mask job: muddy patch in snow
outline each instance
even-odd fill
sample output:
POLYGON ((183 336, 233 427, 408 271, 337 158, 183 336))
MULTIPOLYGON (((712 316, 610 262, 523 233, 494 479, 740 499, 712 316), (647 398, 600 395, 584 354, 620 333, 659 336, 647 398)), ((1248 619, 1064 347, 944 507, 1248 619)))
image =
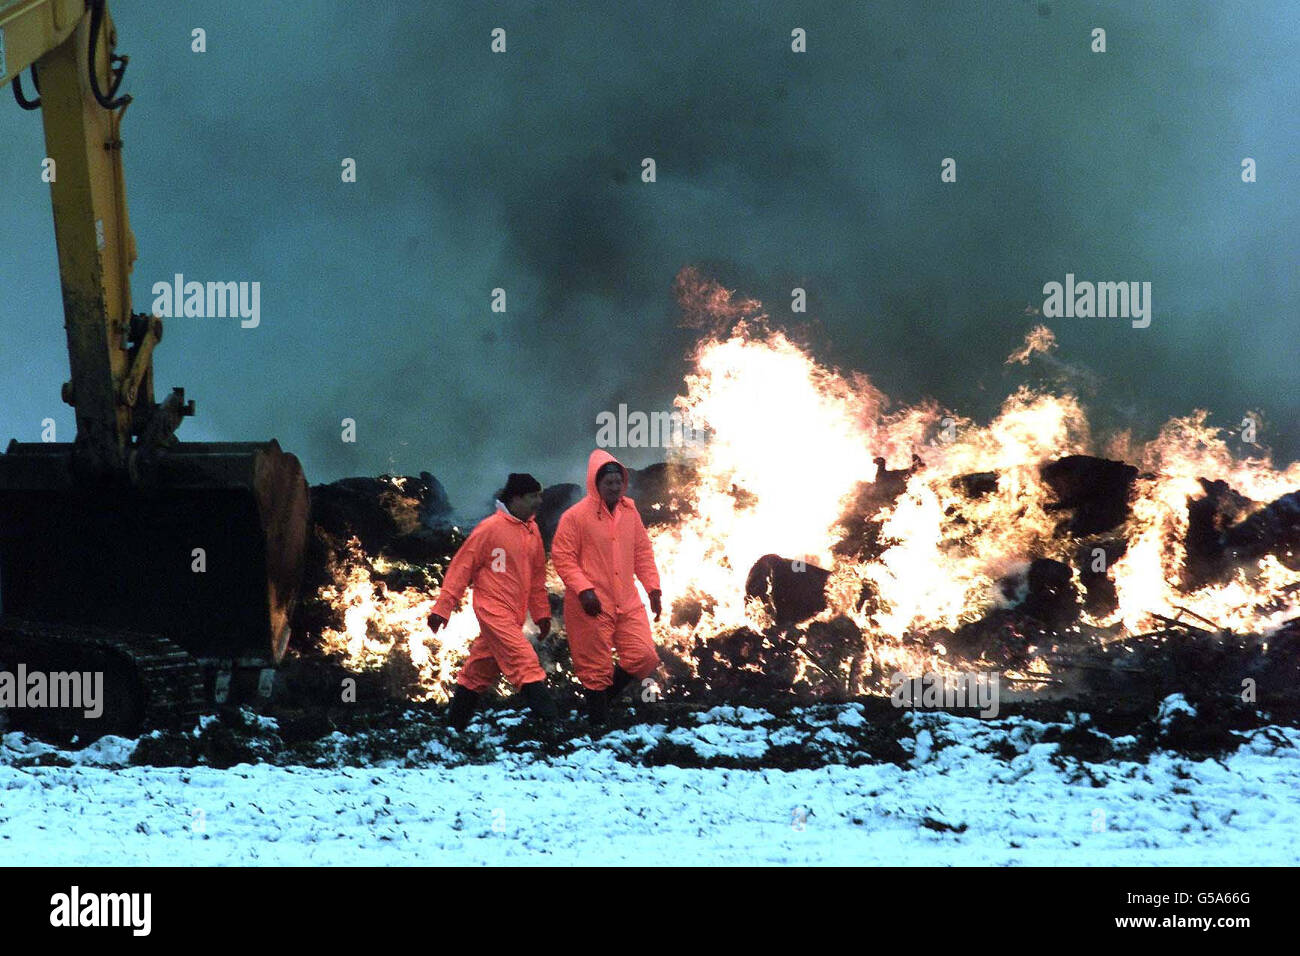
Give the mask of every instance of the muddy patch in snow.
POLYGON ((886 697, 808 706, 697 706, 667 702, 629 705, 615 711, 610 727, 595 733, 572 710, 552 727, 541 732, 528 713, 504 706, 478 713, 465 734, 447 729, 442 708, 432 705, 343 706, 312 710, 230 707, 205 717, 189 732, 155 731, 132 741, 109 737, 81 750, 64 750, 15 732, 0 737, 0 764, 12 766, 157 766, 229 768, 241 764, 318 767, 426 767, 557 760, 576 753, 600 752, 626 764, 657 767, 801 770, 836 765, 892 764, 907 768, 942 758, 945 751, 989 754, 1009 761, 1038 747, 1060 766, 1148 760, 1156 753, 1176 753, 1193 759, 1221 758, 1270 726, 1300 726, 1294 701, 1264 712, 1231 696, 1191 698, 1177 693, 1140 708, 1115 706, 1084 712, 1043 700, 1006 706, 998 719, 894 707, 886 697))

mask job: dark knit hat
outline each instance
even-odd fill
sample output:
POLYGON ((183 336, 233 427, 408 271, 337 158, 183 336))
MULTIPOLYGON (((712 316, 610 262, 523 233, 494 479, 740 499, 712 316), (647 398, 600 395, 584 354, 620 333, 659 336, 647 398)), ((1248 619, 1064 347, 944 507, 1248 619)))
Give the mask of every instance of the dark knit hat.
POLYGON ((595 476, 595 481, 598 483, 607 471, 615 471, 621 475, 625 473, 623 468, 617 461, 608 461, 598 469, 595 476))
POLYGON ((542 486, 532 475, 525 473, 511 473, 505 486, 500 493, 500 499, 503 503, 507 503, 514 498, 543 490, 542 486))

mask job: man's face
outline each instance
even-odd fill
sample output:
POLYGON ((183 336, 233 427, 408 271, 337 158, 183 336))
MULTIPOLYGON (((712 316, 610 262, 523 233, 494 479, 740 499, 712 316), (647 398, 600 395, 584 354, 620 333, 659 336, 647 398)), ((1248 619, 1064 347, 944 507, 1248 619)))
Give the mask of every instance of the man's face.
POLYGON ((624 477, 621 469, 609 469, 602 474, 597 482, 597 490, 603 501, 611 508, 621 499, 624 489, 624 477))
POLYGON ((535 516, 540 506, 542 498, 541 490, 514 497, 507 503, 507 507, 511 514, 523 522, 535 516))

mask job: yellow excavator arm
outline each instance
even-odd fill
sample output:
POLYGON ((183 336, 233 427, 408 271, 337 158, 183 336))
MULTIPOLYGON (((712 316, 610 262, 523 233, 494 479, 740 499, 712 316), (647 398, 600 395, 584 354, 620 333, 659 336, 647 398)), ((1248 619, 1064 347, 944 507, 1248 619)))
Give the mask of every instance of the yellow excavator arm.
POLYGON ((152 353, 163 332, 160 319, 132 314, 129 276, 137 253, 128 218, 122 162, 121 123, 130 97, 117 94, 128 58, 115 55, 116 31, 103 0, 0 0, 0 86, 11 83, 20 106, 42 110, 71 375, 61 397, 76 409, 78 466, 91 473, 121 472, 131 466, 133 437, 149 436, 138 452, 168 441, 182 415, 194 411, 176 394, 161 411, 153 402, 152 353), (26 69, 33 77, 25 93, 21 77, 26 69))
MULTIPOLYGON (((61 397, 76 410, 75 444, 11 442, 0 460, 0 657, 38 654, 43 645, 68 649, 68 628, 109 628, 73 642, 94 645, 96 655, 113 651, 137 688, 154 688, 132 698, 131 714, 164 708, 176 662, 164 643, 227 672, 237 661, 278 663, 286 651, 307 540, 309 494, 299 461, 276 443, 182 443, 174 432, 194 407, 177 388, 161 403, 154 402, 153 353, 162 336, 161 318, 132 313, 129 279, 136 254, 125 198, 120 124, 131 97, 118 93, 128 59, 115 53, 117 36, 105 0, 0 0, 0 88, 8 83, 19 106, 42 113, 71 374, 61 397)), ((32 176, 42 168, 33 156, 32 176)))

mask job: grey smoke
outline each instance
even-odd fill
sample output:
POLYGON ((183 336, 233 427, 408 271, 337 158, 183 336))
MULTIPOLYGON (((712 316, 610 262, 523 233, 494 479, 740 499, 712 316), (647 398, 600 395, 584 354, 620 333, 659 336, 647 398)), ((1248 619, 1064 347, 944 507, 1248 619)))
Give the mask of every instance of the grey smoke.
MULTIPOLYGON (((437 474, 457 507, 483 501, 511 470, 529 470, 545 482, 580 481, 601 409, 670 409, 694 334, 677 327, 671 280, 687 264, 764 303, 775 323, 801 324, 822 359, 866 372, 893 399, 932 397, 976 419, 989 415, 1013 382, 1002 361, 1038 318, 1043 283, 1067 274, 1152 281, 1157 308, 1149 330, 1103 319, 1054 321, 1061 360, 1088 367, 1100 384, 1090 401, 1103 423, 1152 426, 1203 405, 1225 426, 1260 408, 1266 440, 1287 460, 1300 454, 1297 325, 1300 195, 1296 5, 1207 2, 1088 6, 1026 2, 654 4, 383 4, 118 1, 113 6, 135 100, 125 120, 128 197, 140 251, 134 278, 135 308, 147 310, 151 283, 172 276, 261 282, 261 328, 243 331, 236 320, 171 319, 157 358, 159 390, 184 384, 200 409, 182 432, 190 440, 270 438, 301 455, 311 481, 388 471, 437 474), (808 289, 809 315, 788 315, 792 287, 808 289), (506 27, 509 53, 489 53, 489 32, 506 27), (1093 26, 1107 29, 1108 54, 1088 51, 1093 26), (809 53, 790 53, 790 30, 807 29, 809 53), (958 183, 939 182, 940 160, 957 158, 958 183), (1258 160, 1259 183, 1240 182, 1242 157, 1258 160), (340 183, 342 158, 357 159, 359 182, 340 183), (358 444, 340 442, 342 418, 357 419, 358 444), (508 291, 508 314, 488 310, 494 287, 508 291), (208 53, 190 52, 191 28, 206 29, 208 53), (656 158, 658 183, 639 181, 643 157, 656 158)), ((57 398, 67 370, 40 120, 15 108, 6 90, 0 110, 0 326, 0 438, 36 439, 47 415, 70 441, 73 415, 57 398)))

